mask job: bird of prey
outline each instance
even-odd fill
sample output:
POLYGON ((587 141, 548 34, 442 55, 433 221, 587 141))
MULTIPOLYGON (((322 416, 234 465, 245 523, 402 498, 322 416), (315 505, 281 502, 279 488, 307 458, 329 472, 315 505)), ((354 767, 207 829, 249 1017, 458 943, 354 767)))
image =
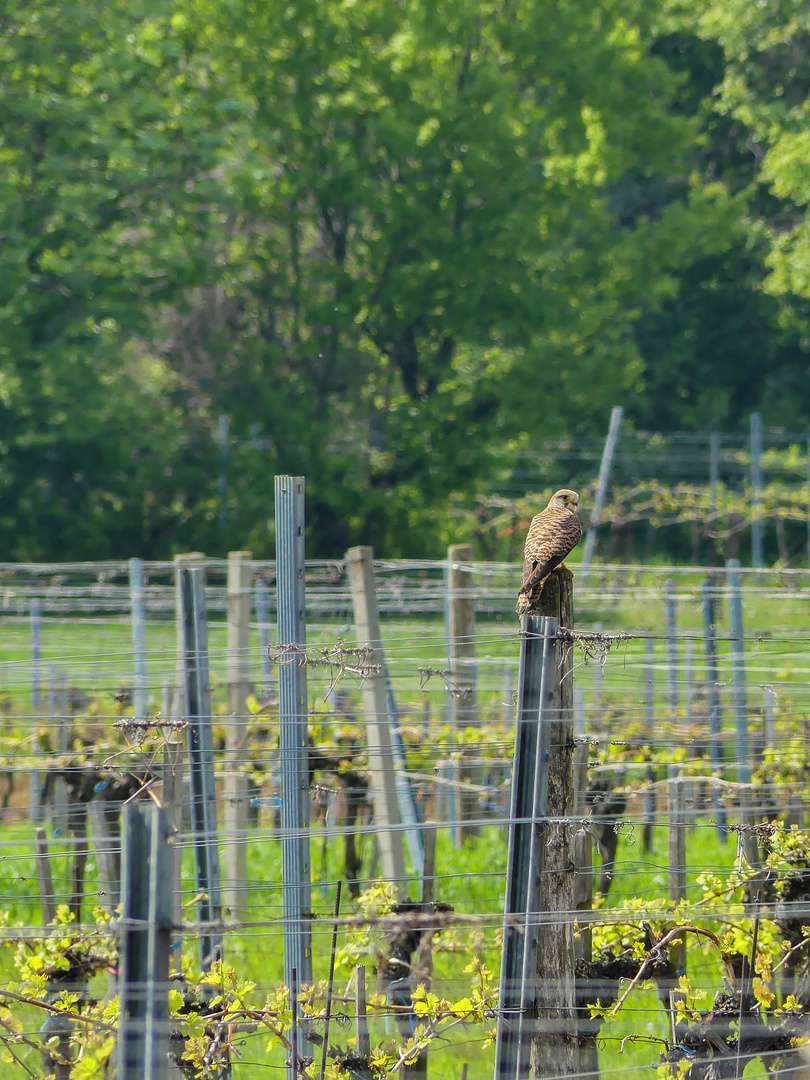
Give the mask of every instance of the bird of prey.
POLYGON ((578 544, 582 536, 582 529, 576 511, 580 496, 573 490, 565 488, 556 492, 551 498, 546 508, 532 519, 525 542, 523 576, 516 608, 518 615, 529 613, 537 602, 547 577, 578 544))

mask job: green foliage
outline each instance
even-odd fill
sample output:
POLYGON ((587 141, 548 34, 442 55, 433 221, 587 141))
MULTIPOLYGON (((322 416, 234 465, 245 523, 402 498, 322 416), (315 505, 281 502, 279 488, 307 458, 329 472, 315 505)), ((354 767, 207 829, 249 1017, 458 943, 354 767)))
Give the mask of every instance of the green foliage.
MULTIPOLYGON (((734 82, 732 52, 766 15, 742 12, 725 59, 655 0, 563 7, 525 0, 508 8, 476 2, 328 4, 299 0, 68 4, 8 4, 0 34, 0 317, 1 519, 18 558, 166 555, 182 546, 218 551, 237 544, 268 552, 267 476, 274 470, 307 474, 311 551, 333 555, 360 539, 389 554, 437 554, 455 533, 457 509, 542 428, 544 435, 601 427, 607 406, 646 385, 636 421, 667 426, 723 414, 733 423, 752 404, 748 367, 776 352, 775 308, 759 303, 763 247, 752 249, 744 167, 715 169, 732 139, 710 104, 711 87, 726 74, 723 107, 785 129, 764 168, 780 199, 801 203, 798 72, 787 111, 753 109, 743 101, 747 68, 734 82), (717 358, 710 327, 730 342, 717 375, 703 376, 717 358), (741 296, 755 298, 757 335, 740 322, 741 296), (230 416, 233 445, 217 445, 218 415, 230 416), (217 476, 228 475, 228 494, 220 506, 217 476), (750 340, 745 366, 736 344, 750 340), (744 262, 745 293, 735 286, 744 262)), ((774 250, 773 276, 793 280, 784 267, 803 242, 799 232, 774 250)), ((800 32, 799 8, 773 36, 776 53, 800 32)), ((793 373, 801 351, 792 345, 786 365, 793 373)), ((700 31, 708 38, 720 25, 707 17, 700 31)))

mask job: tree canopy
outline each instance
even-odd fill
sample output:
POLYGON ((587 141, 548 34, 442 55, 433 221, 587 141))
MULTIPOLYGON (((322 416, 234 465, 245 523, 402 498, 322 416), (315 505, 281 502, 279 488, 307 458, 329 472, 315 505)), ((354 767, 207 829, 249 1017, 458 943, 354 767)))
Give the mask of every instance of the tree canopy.
POLYGON ((601 431, 610 404, 625 402, 631 421, 652 429, 736 427, 755 406, 773 423, 806 424, 808 246, 807 17, 798 4, 749 9, 735 2, 673 10, 659 0, 554 4, 548 2, 249 0, 134 1, 10 0, 0 21, 0 504, 8 558, 163 556, 181 548, 270 550, 270 476, 280 471, 307 475, 310 551, 329 557, 362 540, 391 555, 437 554, 456 535, 455 513, 471 494, 508 475, 516 454, 535 440, 601 431), (227 446, 219 443, 220 416, 229 417, 227 446))

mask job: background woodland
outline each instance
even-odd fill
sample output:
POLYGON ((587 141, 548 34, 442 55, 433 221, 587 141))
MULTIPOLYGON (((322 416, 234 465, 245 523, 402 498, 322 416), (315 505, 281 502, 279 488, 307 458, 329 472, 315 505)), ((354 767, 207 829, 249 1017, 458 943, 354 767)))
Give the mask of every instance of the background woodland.
MULTIPOLYGON (((329 558, 362 541, 387 556, 439 557, 449 540, 467 540, 474 499, 509 484, 527 447, 603 435, 610 405, 621 403, 631 429, 664 432, 745 432, 752 409, 772 428, 806 431, 810 414, 810 11, 798 0, 544 2, 540 0, 228 0, 6 0, 0 18, 0 512, 7 560, 162 558, 180 550, 272 552, 270 477, 279 471, 307 475, 309 555, 329 558)), ((526 480, 524 490, 543 491, 571 478, 550 472, 526 480)))

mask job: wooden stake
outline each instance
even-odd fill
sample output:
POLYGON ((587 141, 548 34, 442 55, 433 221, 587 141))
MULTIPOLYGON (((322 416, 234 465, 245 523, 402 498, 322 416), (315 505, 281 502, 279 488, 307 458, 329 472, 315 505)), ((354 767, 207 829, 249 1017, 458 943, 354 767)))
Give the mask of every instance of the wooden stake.
MULTIPOLYGON (((476 725, 477 719, 475 652, 475 601, 473 593, 473 574, 460 564, 472 562, 472 548, 469 544, 450 545, 447 552, 448 566, 448 624, 451 722, 456 730, 476 725)), ((480 827, 466 823, 481 816, 479 802, 474 792, 461 788, 458 795, 459 817, 458 842, 480 834, 480 827)), ((461 781, 480 783, 481 768, 462 761, 458 776, 461 781)), ((479 757, 479 748, 474 745, 466 745, 465 755, 479 757)))
POLYGON ((116 849, 118 844, 111 832, 103 803, 93 800, 87 805, 95 851, 101 903, 107 911, 114 912, 119 903, 120 891, 120 859, 116 849))
MULTIPOLYGON (((574 805, 573 762, 574 732, 573 686, 573 659, 571 646, 559 644, 555 678, 549 705, 552 716, 546 824, 543 831, 544 860, 539 892, 539 912, 549 914, 538 926, 537 962, 536 1031, 532 1041, 531 1078, 574 1076, 578 1070, 575 1006, 575 957, 572 914, 576 905, 576 874, 571 872, 574 862, 572 817, 574 805)), ((573 576, 568 569, 559 568, 550 575, 541 594, 539 606, 543 615, 558 619, 561 628, 574 629, 573 576)))
MULTIPOLYGON (((673 775, 668 782, 668 896, 671 903, 676 904, 687 899, 686 828, 686 793, 689 779, 673 775)), ((669 1012, 670 1026, 670 1040, 674 1044, 677 1019, 676 1001, 683 997, 678 988, 680 976, 686 973, 687 959, 686 938, 679 943, 670 945, 668 949, 669 960, 676 972, 671 979, 661 980, 660 991, 665 998, 665 1004, 669 1012)))
POLYGON ((225 914, 238 921, 243 921, 247 914, 247 864, 248 778, 244 770, 247 754, 248 717, 247 700, 250 693, 250 623, 253 583, 252 552, 238 551, 228 555, 227 694, 228 719, 226 724, 225 825, 227 841, 224 851, 225 861, 225 885, 223 899, 225 914))
POLYGON ((402 831, 398 827, 401 823, 391 733, 388 718, 388 700, 381 632, 372 565, 373 551, 370 547, 354 547, 347 552, 356 630, 359 645, 369 645, 368 665, 380 669, 363 680, 363 691, 369 764, 376 822, 378 826, 376 833, 381 856, 384 877, 393 884, 402 897, 406 892, 406 874, 402 831))
POLYGON ((370 1057, 371 1049, 370 1037, 367 1018, 366 993, 366 967, 362 964, 357 966, 355 970, 356 984, 356 1014, 357 1052, 360 1057, 366 1060, 370 1057))
POLYGON ((39 827, 35 830, 36 842, 36 865, 43 919, 43 924, 48 925, 56 916, 56 904, 45 828, 39 827))

